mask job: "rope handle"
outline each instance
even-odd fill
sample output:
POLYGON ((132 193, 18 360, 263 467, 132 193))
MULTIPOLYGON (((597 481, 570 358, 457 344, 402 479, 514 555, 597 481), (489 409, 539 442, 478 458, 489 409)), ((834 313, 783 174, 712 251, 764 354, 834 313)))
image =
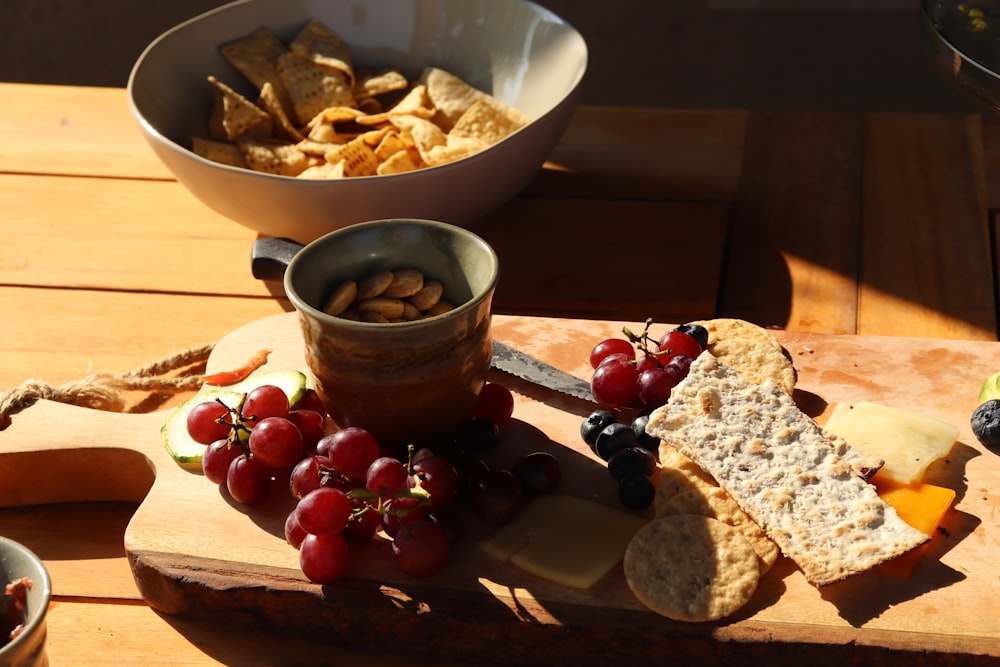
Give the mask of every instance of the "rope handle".
POLYGON ((106 411, 121 412, 125 410, 124 392, 133 391, 171 395, 200 388, 204 377, 204 366, 214 346, 206 345, 175 354, 121 375, 104 372, 96 373, 82 379, 57 386, 53 386, 38 380, 30 379, 13 389, 0 396, 0 430, 6 429, 11 424, 11 417, 34 404, 37 400, 42 399, 106 411), (169 375, 177 370, 183 370, 179 375, 169 375))

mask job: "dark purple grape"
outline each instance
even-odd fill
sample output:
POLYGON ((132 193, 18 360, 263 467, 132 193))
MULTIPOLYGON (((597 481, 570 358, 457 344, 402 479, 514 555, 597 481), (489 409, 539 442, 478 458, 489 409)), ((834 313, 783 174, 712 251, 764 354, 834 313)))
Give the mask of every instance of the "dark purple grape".
POLYGON ((638 446, 624 448, 612 456, 608 462, 608 469, 612 477, 618 481, 634 475, 650 476, 656 468, 656 460, 651 452, 638 446))
POLYGON ((635 433, 632 428, 628 425, 616 422, 605 427, 599 434, 595 443, 594 451, 604 460, 607 461, 617 452, 627 447, 632 447, 637 445, 637 439, 635 433))
POLYGON ((557 458, 550 453, 538 451, 528 454, 517 460, 511 468, 511 472, 520 485, 525 495, 531 497, 552 493, 560 484, 562 477, 561 467, 557 458))
POLYGON ((658 454, 660 439, 645 432, 650 418, 649 414, 643 414, 638 416, 631 422, 631 426, 636 435, 637 441, 637 445, 654 453, 658 454))
POLYGON ((620 502, 629 509, 640 510, 647 509, 652 502, 655 495, 655 486, 649 477, 642 475, 632 475, 622 479, 619 483, 618 494, 620 502))
POLYGON ((498 425, 487 417, 475 417, 463 426, 458 436, 458 444, 466 450, 476 452, 483 452, 491 450, 499 444, 500 431, 498 425))
POLYGON ((478 516, 488 523, 495 525, 499 525, 507 523, 515 517, 521 509, 523 498, 521 487, 510 471, 496 469, 492 469, 480 477, 472 491, 470 501, 478 516))
POLYGON ((704 326, 696 324, 684 324, 675 328, 676 331, 680 331, 687 334, 696 340, 703 350, 707 347, 709 334, 707 330, 704 326))
POLYGON ((599 434, 604 428, 616 421, 615 417, 610 411, 604 410, 597 410, 589 415, 581 424, 581 438, 593 449, 599 434))

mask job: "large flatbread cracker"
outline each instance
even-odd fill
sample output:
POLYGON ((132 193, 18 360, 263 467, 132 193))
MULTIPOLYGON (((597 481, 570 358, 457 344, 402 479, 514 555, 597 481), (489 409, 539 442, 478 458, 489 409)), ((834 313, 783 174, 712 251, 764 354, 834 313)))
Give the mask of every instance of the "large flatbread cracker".
POLYGON ((669 402, 652 413, 646 431, 670 443, 711 475, 801 570, 811 584, 825 586, 867 570, 925 543, 930 537, 906 524, 878 495, 874 487, 858 476, 850 461, 851 448, 843 440, 826 434, 813 420, 799 410, 790 396, 769 379, 758 386, 705 351, 692 363, 688 376, 674 388, 669 402))

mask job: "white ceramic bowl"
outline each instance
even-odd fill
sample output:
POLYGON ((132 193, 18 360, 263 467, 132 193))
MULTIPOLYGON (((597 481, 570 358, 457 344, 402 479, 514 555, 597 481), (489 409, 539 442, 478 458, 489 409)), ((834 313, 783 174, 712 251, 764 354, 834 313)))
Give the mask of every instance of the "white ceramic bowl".
POLYGON ((328 232, 361 221, 401 217, 434 219, 465 227, 514 196, 531 180, 557 143, 570 119, 587 65, 588 53, 584 40, 574 28, 548 10, 525 0, 241 0, 201 15, 167 31, 146 48, 134 66, 128 82, 129 107, 154 151, 181 183, 211 209, 266 236, 287 237, 305 244, 328 232), (197 156, 188 148, 191 136, 206 136, 212 92, 206 78, 211 74, 255 100, 257 91, 219 54, 220 45, 241 37, 264 25, 286 42, 313 16, 339 34, 350 47, 355 65, 395 67, 413 79, 425 65, 443 68, 527 114, 533 122, 477 155, 449 164, 396 175, 351 178, 334 181, 308 181, 225 166, 197 156))

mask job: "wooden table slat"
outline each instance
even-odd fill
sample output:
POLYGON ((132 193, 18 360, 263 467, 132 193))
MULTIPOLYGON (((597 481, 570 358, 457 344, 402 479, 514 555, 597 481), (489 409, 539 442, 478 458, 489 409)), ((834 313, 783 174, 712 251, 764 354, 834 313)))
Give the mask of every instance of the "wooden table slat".
POLYGON ((975 167, 983 162, 978 123, 962 116, 867 114, 865 121, 865 164, 860 252, 862 259, 858 334, 911 335, 993 340, 998 336, 993 289, 993 271, 983 175, 975 167))
POLYGON ((856 240, 859 233, 859 188, 862 151, 860 117, 851 114, 784 112, 759 112, 754 114, 749 125, 741 188, 734 212, 733 234, 729 248, 729 263, 720 309, 723 315, 750 319, 762 325, 777 325, 791 329, 848 333, 856 331, 857 305, 856 283, 858 274, 856 240))

